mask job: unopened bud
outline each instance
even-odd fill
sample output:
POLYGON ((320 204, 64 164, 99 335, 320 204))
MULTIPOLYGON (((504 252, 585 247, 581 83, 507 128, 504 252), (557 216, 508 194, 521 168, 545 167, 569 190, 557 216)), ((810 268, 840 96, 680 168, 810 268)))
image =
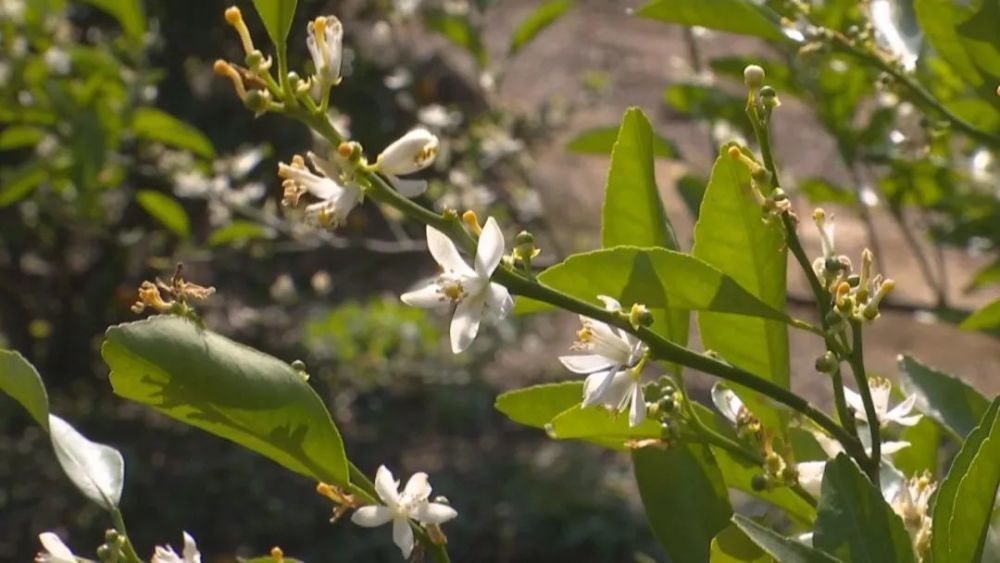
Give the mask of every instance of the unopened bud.
MULTIPOLYGON (((112 548, 107 545, 101 545, 97 548, 96 553, 98 560, 103 563, 112 561, 117 558, 117 550, 112 548)), ((47 561, 51 559, 36 559, 36 561, 47 561)))
POLYGON ((243 101, 246 108, 258 115, 265 113, 270 105, 271 101, 271 97, 269 92, 262 90, 254 89, 247 91, 243 101))
POLYGON ((780 106, 781 103, 774 90, 771 86, 766 86, 760 89, 760 93, 761 103, 765 109, 769 111, 780 106))
POLYGON ((847 277, 847 282, 851 288, 856 288, 860 286, 861 280, 861 275, 853 274, 847 277))
POLYGON ((754 475, 751 481, 751 486, 754 491, 759 492, 765 491, 769 486, 769 482, 767 478, 763 475, 754 475))
POLYGON ((526 231, 522 231, 517 234, 514 240, 515 245, 530 245, 534 244, 534 237, 530 232, 526 231))
POLYGON ((839 368, 839 362, 835 354, 830 351, 828 351, 816 359, 815 364, 815 370, 821 373, 832 374, 839 368))
POLYGON ((832 310, 824 317, 824 321, 826 325, 832 328, 837 327, 844 321, 843 317, 838 311, 832 310))
POLYGON ((757 89, 761 87, 765 78, 765 72, 763 68, 757 65, 747 65, 744 70, 744 81, 747 87, 751 89, 757 89))
POLYGON ((105 533, 105 543, 109 545, 119 545, 122 543, 122 539, 121 535, 117 530, 113 529, 108 529, 105 533))
POLYGON ((628 317, 629 323, 633 328, 637 329, 641 326, 650 326, 654 320, 652 313, 642 304, 633 304, 628 317))

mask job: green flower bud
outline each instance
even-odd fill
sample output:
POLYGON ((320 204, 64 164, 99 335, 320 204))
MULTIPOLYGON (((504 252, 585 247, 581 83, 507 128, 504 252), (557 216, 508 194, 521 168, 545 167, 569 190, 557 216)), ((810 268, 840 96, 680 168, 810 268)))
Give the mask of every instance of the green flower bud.
POLYGON ((514 242, 515 245, 534 245, 534 237, 530 232, 526 231, 522 231, 516 235, 514 242))
POLYGON ((859 286, 861 282, 861 276, 856 274, 851 274, 853 275, 848 276, 847 281, 850 287, 855 288, 859 286))
POLYGON ((300 360, 296 360, 291 363, 291 366, 294 370, 299 371, 306 371, 306 366, 304 362, 300 360))
POLYGON ((109 545, 120 545, 122 541, 121 535, 117 530, 113 529, 107 529, 105 535, 105 543, 109 545))
POLYGON ((96 549, 96 554, 99 561, 104 562, 111 562, 116 555, 116 551, 107 545, 101 545, 96 549))
POLYGON ((761 87, 765 78, 765 72, 763 68, 757 65, 748 65, 744 70, 744 81, 747 87, 751 89, 756 89, 761 87))
POLYGON ((246 96, 243 101, 246 108, 258 115, 267 111, 271 101, 270 95, 267 91, 252 89, 247 91, 246 96))
POLYGON ((830 374, 835 372, 839 366, 839 361, 833 352, 827 351, 826 353, 816 359, 815 366, 816 371, 823 373, 830 374))
POLYGON ((769 482, 766 476, 762 475, 754 475, 751 481, 751 486, 754 491, 759 492, 765 491, 769 486, 769 482))

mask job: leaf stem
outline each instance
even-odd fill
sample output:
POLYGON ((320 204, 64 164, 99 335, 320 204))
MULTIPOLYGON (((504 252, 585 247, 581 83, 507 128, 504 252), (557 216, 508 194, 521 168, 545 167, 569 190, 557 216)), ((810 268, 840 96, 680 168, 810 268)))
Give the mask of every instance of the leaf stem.
POLYGON ((115 528, 124 540, 122 547, 127 563, 142 563, 142 559, 138 555, 128 535, 125 523, 120 509, 116 507, 109 511, 115 528))
POLYGON ((867 469, 870 478, 875 485, 879 486, 879 473, 881 452, 880 423, 873 401, 863 358, 863 338, 861 322, 855 319, 850 320, 853 344, 847 357, 853 375, 863 402, 870 431, 871 443, 871 455, 867 469))

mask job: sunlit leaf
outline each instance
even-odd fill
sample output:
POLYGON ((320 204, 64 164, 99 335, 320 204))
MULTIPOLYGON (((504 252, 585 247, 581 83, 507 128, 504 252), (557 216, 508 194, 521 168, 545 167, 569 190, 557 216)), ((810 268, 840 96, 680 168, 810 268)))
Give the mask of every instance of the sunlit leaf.
MULTIPOLYGON (((622 447, 628 440, 657 439, 662 436, 663 430, 655 420, 647 418, 635 427, 630 427, 628 412, 617 413, 598 406, 584 408, 579 403, 553 418, 546 429, 553 439, 581 439, 598 440, 604 444, 622 447)), ((578 403, 582 400, 582 396, 577 399, 578 403)))
POLYGON ((774 563, 774 559, 754 543, 738 528, 734 524, 730 524, 713 538, 711 545, 710 563, 774 563))
POLYGON ((754 36, 778 42, 789 42, 790 40, 782 31, 777 14, 752 1, 746 0, 654 0, 636 11, 639 16, 664 22, 690 26, 698 26, 721 31, 754 36))
POLYGON ((65 473, 81 492, 91 500, 108 510, 114 510, 120 501, 124 480, 124 461, 120 453, 112 447, 90 441, 73 428, 70 424, 58 417, 50 414, 48 425, 55 454, 65 473))
POLYGON ((925 416, 915 425, 903 428, 898 439, 909 443, 911 445, 892 455, 892 464, 907 476, 915 476, 927 471, 933 474, 937 474, 938 462, 938 455, 941 444, 942 431, 939 423, 929 417, 925 416))
MULTIPOLYGON (((610 155, 618 136, 619 126, 594 127, 593 128, 582 131, 567 143, 567 148, 574 153, 600 155, 610 155)), ((674 159, 679 158, 680 154, 679 150, 674 142, 659 135, 654 134, 652 141, 652 152, 656 157, 666 159, 674 159)))
POLYGON ((512 36, 509 53, 514 54, 535 38, 542 30, 551 25, 569 10, 576 0, 549 0, 544 2, 530 12, 527 17, 518 24, 512 36))
POLYGON ((725 486, 712 454, 707 447, 696 445, 679 445, 670 448, 648 447, 635 450, 632 454, 636 481, 651 529, 672 561, 697 562, 709 561, 711 544, 714 537, 728 525, 732 511, 725 486))
POLYGON ((8 127, 0 131, 0 150, 10 150, 33 146, 38 144, 44 137, 46 133, 44 129, 38 127, 26 125, 17 125, 8 127))
POLYGON ((933 507, 932 522, 931 550, 934 562, 978 562, 982 557, 1000 480, 1000 399, 996 399, 989 407, 976 428, 969 434, 940 487, 933 507))
POLYGON ((784 537, 772 530, 763 526, 740 514, 733 514, 733 523, 752 541, 758 546, 781 563, 838 563, 837 559, 823 552, 805 545, 792 539, 784 537))
POLYGON ((102 349, 102 356, 111 369, 110 380, 115 393, 123 397, 152 407, 167 415, 237 443, 313 480, 345 485, 348 480, 348 467, 342 440, 320 398, 299 373, 286 363, 207 330, 187 319, 174 316, 159 316, 142 321, 114 326, 108 329, 102 349))
POLYGON ((263 23, 268 34, 279 53, 284 52, 287 38, 294 20, 298 0, 253 0, 253 4, 263 23))
POLYGON ((572 381, 567 382, 537 385, 504 393, 497 397, 494 407, 513 421, 530 427, 543 428, 554 418, 561 413, 580 403, 583 397, 583 386, 582 381, 572 381))
POLYGON ((980 330, 990 330, 1000 328, 1000 297, 990 303, 978 309, 968 317, 960 324, 960 328, 971 331, 980 330))
POLYGON ((19 352, 6 350, 0 350, 0 390, 10 396, 23 406, 37 423, 44 429, 48 430, 48 423, 49 411, 47 394, 43 382, 34 367, 19 352))
POLYGON ((136 201, 143 209, 163 225, 179 237, 184 238, 188 237, 190 233, 190 222, 186 212, 181 204, 172 197, 166 194, 153 190, 139 190, 136 194, 136 201))
POLYGON ((984 396, 960 379, 934 369, 909 356, 899 356, 898 362, 900 369, 900 384, 906 394, 917 394, 917 409, 941 423, 944 427, 960 438, 964 438, 976 425, 988 408, 989 402, 984 396))
POLYGON ((163 111, 152 108, 138 108, 135 112, 132 124, 132 130, 137 137, 147 140, 166 144, 177 148, 189 150, 205 158, 213 158, 216 152, 210 140, 196 128, 163 111))

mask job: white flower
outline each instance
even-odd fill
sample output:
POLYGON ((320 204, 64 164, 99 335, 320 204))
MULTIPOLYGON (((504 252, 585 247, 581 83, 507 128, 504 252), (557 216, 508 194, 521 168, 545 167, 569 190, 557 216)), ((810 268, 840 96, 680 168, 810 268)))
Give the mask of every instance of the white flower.
MULTIPOLYGON (((575 373, 587 375, 584 386, 583 408, 598 405, 620 412, 629 409, 630 426, 636 426, 645 418, 646 408, 638 373, 633 374, 631 369, 637 364, 645 352, 645 346, 636 338, 625 331, 581 315, 582 328, 578 333, 578 340, 572 348, 588 354, 562 356, 558 358, 564 366, 575 373)), ((607 310, 615 312, 622 310, 619 301, 607 296, 598 296, 607 310)))
POLYGON ((397 176, 410 174, 424 169, 432 164, 439 151, 439 138, 424 128, 415 128, 395 141, 379 154, 375 163, 375 168, 388 177, 399 192, 408 197, 414 197, 424 192, 427 186, 426 180, 401 180, 397 176))
POLYGON ((724 385, 717 383, 711 388, 711 395, 713 402, 722 415, 734 425, 739 426, 741 422, 746 420, 750 413, 736 393, 724 385))
POLYGON ((35 558, 35 563, 76 563, 77 559, 71 551, 61 540, 57 535, 51 532, 46 532, 39 535, 39 539, 46 552, 40 553, 35 558))
POLYGON ((176 554, 170 546, 164 547, 156 545, 154 554, 151 559, 151 563, 201 563, 201 556, 198 550, 194 539, 187 532, 183 532, 183 536, 184 546, 181 555, 176 554))
POLYGON ((43 59, 51 72, 55 75, 68 75, 71 69, 71 61, 69 55, 63 50, 57 47, 51 47, 44 52, 43 59))
POLYGON ((404 558, 409 557, 414 547, 414 537, 410 521, 414 520, 422 524, 441 524, 457 517, 457 512, 448 505, 428 501, 431 491, 427 474, 420 471, 412 475, 402 492, 398 492, 399 482, 394 480, 392 473, 383 464, 377 471, 375 481, 375 489, 384 505, 375 505, 359 507, 352 515, 351 519, 355 524, 365 527, 378 527, 391 521, 393 525, 393 541, 400 549, 404 558))
MULTIPOLYGON (((883 428, 894 422, 903 426, 912 426, 918 423, 922 416, 919 414, 913 415, 908 414, 913 410, 917 395, 910 396, 890 410, 888 408, 892 385, 888 379, 872 377, 869 382, 873 403, 880 426, 883 428)), ((849 406, 855 410, 857 420, 868 422, 863 400, 857 392, 845 387, 845 398, 849 406)))
POLYGON ((496 314, 498 318, 506 317, 513 305, 513 300, 506 288, 489 280, 499 264, 505 249, 503 235, 492 216, 486 222, 479 239, 473 268, 468 266, 462 258, 453 242, 445 235, 432 227, 427 226, 427 241, 430 252, 441 268, 443 272, 425 287, 401 295, 402 301, 408 305, 425 308, 431 308, 450 303, 456 305, 450 329, 450 335, 453 352, 457 354, 465 350, 475 338, 483 315, 488 310, 496 314))
POLYGON ((333 15, 324 17, 318 17, 307 25, 307 46, 313 60, 316 71, 316 76, 321 84, 327 86, 339 84, 341 78, 341 69, 343 54, 342 44, 343 28, 341 22, 333 15))
POLYGON ((340 176, 337 168, 332 162, 322 159, 310 152, 308 156, 312 164, 322 174, 316 174, 307 167, 301 156, 294 155, 291 164, 279 163, 279 176, 286 180, 286 203, 293 205, 297 204, 299 196, 305 191, 321 201, 307 205, 305 210, 307 218, 322 226, 336 228, 343 224, 352 209, 362 200, 363 196, 360 186, 353 182, 338 182, 332 178, 340 176))
MULTIPOLYGON (((822 461, 807 461, 796 464, 796 468, 800 485, 807 491, 819 497, 826 459, 822 461)), ((837 441, 820 432, 813 432, 814 438, 830 459, 844 451, 842 445, 837 441)), ((886 441, 881 444, 880 452, 884 455, 890 455, 910 446, 910 442, 902 441, 886 441)), ((870 434, 859 428, 859 438, 866 452, 870 456, 872 451, 870 434)), ((892 469, 891 465, 883 461, 883 471, 887 468, 892 469)), ((883 478, 883 484, 888 481, 883 478)))

